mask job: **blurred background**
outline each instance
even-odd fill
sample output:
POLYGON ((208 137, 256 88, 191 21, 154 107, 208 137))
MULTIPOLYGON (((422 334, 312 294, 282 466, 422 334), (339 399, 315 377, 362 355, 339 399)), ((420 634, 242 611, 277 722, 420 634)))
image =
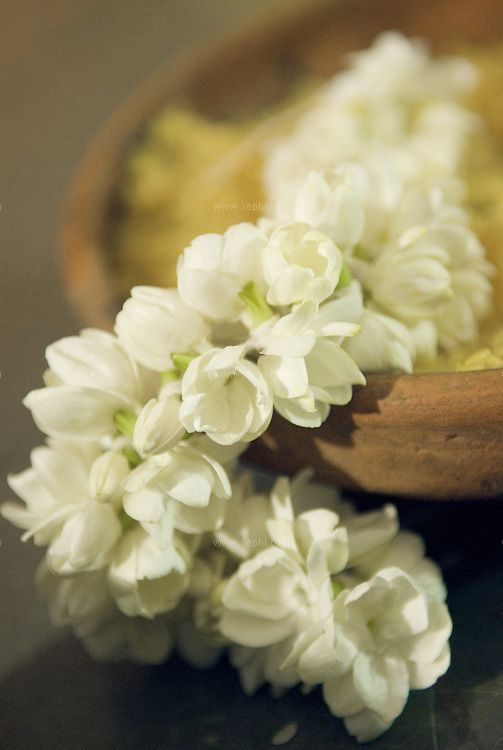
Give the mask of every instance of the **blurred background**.
MULTIPOLYGON (((171 58, 234 27, 247 26, 274 11, 292 5, 292 0, 148 0, 144 3, 133 0, 49 0, 42 5, 34 0, 2 0, 0 7, 0 27, 6 31, 0 51, 0 98, 2 111, 0 216, 2 257, 0 306, 1 336, 1 500, 12 495, 4 480, 8 472, 20 471, 28 465, 30 449, 40 442, 40 436, 21 400, 28 391, 41 385, 45 347, 55 339, 77 332, 81 324, 67 302, 61 281, 58 251, 58 233, 63 197, 78 163, 95 135, 134 89, 171 58)), ((31 542, 21 546, 18 531, 1 521, 0 576, 0 674, 5 672, 58 634, 49 624, 44 607, 36 602, 32 575, 39 556, 31 542)))
MULTIPOLYGON (((42 440, 21 400, 30 389, 39 387, 44 366, 44 348, 53 340, 76 332, 81 326, 65 297, 59 269, 58 230, 63 197, 81 156, 112 113, 136 87, 174 56, 229 29, 248 26, 272 12, 296 5, 296 0, 74 0, 1 0, 0 95, 2 115, 0 217, 1 238, 0 305, 1 501, 11 496, 4 478, 28 466, 30 449, 42 440)), ((4 750, 32 748, 238 748, 269 748, 271 735, 285 723, 302 718, 300 732, 291 747, 354 747, 317 695, 305 699, 296 693, 274 704, 264 691, 254 700, 242 696, 236 678, 224 664, 211 675, 202 676, 177 661, 159 669, 94 665, 71 635, 54 629, 36 595, 33 579, 39 553, 32 543, 20 544, 20 531, 0 522, 0 747, 4 750)), ((501 505, 493 505, 484 516, 469 504, 454 512, 410 502, 400 506, 407 525, 427 533, 432 554, 440 555, 444 548, 439 515, 453 539, 466 543, 464 550, 450 548, 441 561, 454 582, 451 608, 464 620, 453 643, 458 661, 439 696, 428 690, 412 696, 408 709, 392 731, 373 746, 381 748, 488 750, 503 745, 497 726, 503 704, 501 629, 501 505), (456 566, 461 556, 468 556, 469 575, 463 576, 456 566), (487 628, 481 636, 481 616, 487 628), (479 576, 481 560, 487 563, 479 576)))

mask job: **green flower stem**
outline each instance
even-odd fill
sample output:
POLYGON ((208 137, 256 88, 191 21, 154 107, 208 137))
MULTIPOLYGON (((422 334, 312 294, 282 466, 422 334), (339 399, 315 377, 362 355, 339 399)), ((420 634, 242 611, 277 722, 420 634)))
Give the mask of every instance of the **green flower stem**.
POLYGON ((126 458, 131 469, 134 469, 142 463, 142 459, 136 450, 131 446, 126 446, 122 449, 122 453, 126 458))
POLYGON ((336 289, 339 290, 343 289, 351 283, 352 279, 352 274, 349 266, 345 260, 342 268, 339 279, 336 289))
POLYGON ((243 301, 252 320, 253 327, 257 327, 273 316, 274 312, 272 308, 267 302, 255 282, 248 282, 239 294, 240 299, 243 301))
POLYGON ((164 384, 172 382, 179 379, 180 374, 178 370, 174 368, 161 372, 161 377, 164 384))
POLYGON ((196 358, 199 355, 186 352, 182 352, 180 353, 173 353, 171 357, 175 370, 179 375, 183 373, 187 368, 192 360, 196 358))
POLYGON ((336 598, 344 589, 345 588, 341 582, 336 579, 332 579, 331 583, 332 585, 332 589, 333 599, 337 599, 336 598))
POLYGON ((115 413, 113 420, 116 427, 119 432, 127 437, 132 438, 133 433, 136 420, 136 416, 131 412, 125 409, 121 409, 115 413))

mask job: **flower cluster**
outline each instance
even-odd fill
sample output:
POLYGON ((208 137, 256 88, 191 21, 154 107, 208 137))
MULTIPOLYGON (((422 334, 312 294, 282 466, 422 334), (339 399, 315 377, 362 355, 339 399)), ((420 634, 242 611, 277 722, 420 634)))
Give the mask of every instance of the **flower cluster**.
MULTIPOLYGON (((277 693, 301 681, 306 688, 322 684, 324 698, 332 713, 344 718, 348 731, 360 741, 370 741, 387 728, 403 710, 410 688, 430 687, 448 668, 450 659, 448 641, 452 624, 444 602, 445 592, 437 567, 424 557, 422 541, 414 534, 399 532, 395 507, 389 504, 378 511, 359 514, 335 497, 316 497, 318 489, 301 478, 292 486, 282 477, 272 489, 271 502, 262 508, 262 521, 270 546, 242 561, 236 571, 218 588, 218 595, 213 598, 214 616, 219 629, 233 644, 230 658, 239 669, 244 690, 251 693, 264 682, 269 682, 277 693)), ((254 502, 255 524, 260 511, 255 498, 242 503, 242 516, 249 514, 248 503, 254 502)))
POLYGON ((4 506, 3 514, 48 548, 37 579, 55 624, 71 625, 95 659, 129 659, 151 663, 163 662, 174 646, 188 662, 202 668, 211 667, 228 648, 231 662, 239 670, 243 689, 250 694, 267 681, 276 695, 301 682, 306 690, 321 684, 325 701, 334 716, 343 717, 348 731, 360 741, 369 741, 388 728, 404 708, 410 689, 430 687, 450 664, 449 639, 452 624, 444 602, 445 592, 439 569, 424 556, 424 546, 417 535, 399 531, 396 511, 392 504, 368 513, 358 513, 332 489, 311 482, 305 472, 292 482, 281 476, 268 494, 255 492, 250 475, 233 471, 230 490, 226 476, 211 480, 217 512, 175 499, 175 486, 191 500, 200 499, 205 477, 187 463, 185 475, 165 472, 163 482, 139 489, 135 507, 141 507, 142 521, 136 521, 128 508, 138 480, 138 471, 114 464, 108 452, 97 459, 94 444, 85 452, 50 440, 50 446, 33 451, 33 468, 9 480, 27 506, 4 506), (216 500, 224 487, 229 496, 222 508, 216 500), (99 460, 107 469, 98 471, 99 460))
POLYGON ((116 319, 114 333, 89 329, 48 346, 44 387, 31 392, 24 401, 48 441, 32 453, 30 468, 9 480, 23 504, 6 503, 1 513, 47 551, 37 578, 55 623, 71 625, 96 658, 130 658, 152 663, 163 661, 175 645, 187 661, 207 668, 227 647, 247 693, 267 681, 276 694, 300 682, 307 689, 320 684, 328 707, 360 741, 368 741, 386 729, 402 711, 410 689, 430 686, 448 668, 450 623, 441 576, 415 535, 399 531, 395 507, 359 514, 332 490, 308 482, 304 474, 292 482, 279 478, 269 495, 255 492, 251 478, 236 466, 241 451, 268 428, 274 411, 297 426, 319 427, 332 407, 349 403, 354 385, 365 385, 364 373, 391 368, 411 372, 415 358, 475 337, 479 319, 489 311, 491 267, 463 209, 463 185, 456 173, 467 137, 479 125, 460 104, 460 97, 473 84, 474 72, 464 60, 431 60, 421 45, 387 34, 368 51, 354 56, 352 67, 329 84, 294 132, 271 150, 266 163, 266 182, 275 210, 256 224, 241 223, 223 233, 197 236, 179 258, 177 289, 135 287, 116 319))
POLYGON ((346 349, 365 372, 397 368, 410 372, 416 359, 433 359, 439 350, 476 340, 479 321, 490 313, 493 269, 478 238, 470 228, 463 205, 466 189, 459 175, 463 155, 472 136, 484 125, 462 105, 462 98, 476 85, 476 70, 465 60, 458 58, 431 59, 422 43, 410 41, 395 33, 383 34, 369 50, 352 56, 351 67, 325 86, 308 112, 296 124, 292 133, 267 147, 264 178, 272 214, 266 226, 291 218, 307 221, 333 238, 345 252, 347 265, 363 290, 362 334, 347 342, 346 349))

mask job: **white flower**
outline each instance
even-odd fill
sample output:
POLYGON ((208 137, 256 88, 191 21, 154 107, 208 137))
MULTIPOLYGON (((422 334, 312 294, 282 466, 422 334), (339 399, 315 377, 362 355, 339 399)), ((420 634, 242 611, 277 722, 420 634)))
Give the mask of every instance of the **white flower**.
MULTIPOLYGON (((2 507, 2 514, 14 524, 26 530, 23 539, 33 538, 37 545, 48 545, 47 558, 49 566, 56 572, 62 575, 83 571, 91 571, 103 568, 109 564, 114 547, 121 534, 121 525, 114 506, 93 494, 88 479, 92 463, 97 454, 95 450, 86 449, 67 451, 60 445, 52 447, 39 447, 32 452, 32 467, 17 475, 8 477, 10 486, 26 504, 25 508, 9 502, 2 507)), ((109 487, 110 495, 116 494, 116 488, 109 487)))
POLYGON ((168 395, 160 399, 152 399, 144 406, 135 423, 132 440, 133 445, 136 450, 142 456, 164 452, 175 446, 185 434, 185 429, 179 420, 180 398, 176 395, 168 395))
POLYGON ((273 518, 265 523, 273 545, 260 551, 252 558, 241 563, 237 571, 228 581, 223 592, 220 631, 234 643, 253 648, 268 646, 295 637, 307 627, 312 619, 319 619, 319 607, 326 608, 327 595, 330 585, 328 569, 341 570, 348 560, 347 535, 345 529, 338 528, 339 517, 336 513, 324 509, 309 511, 294 518, 287 484, 282 480, 275 485, 272 495, 273 518))
POLYGON ((420 183, 399 191, 396 202, 388 217, 385 237, 389 240, 397 240, 408 230, 415 227, 466 225, 468 221, 467 212, 461 207, 466 198, 466 185, 458 178, 450 176, 433 179, 424 184, 420 183))
POLYGON ((159 548, 152 536, 146 533, 141 527, 137 527, 123 535, 116 551, 108 573, 111 592, 119 609, 129 617, 140 616, 151 618, 175 608, 188 587, 189 577, 187 570, 189 563, 189 554, 180 538, 175 538, 169 548, 159 548))
POLYGON ((483 130, 483 124, 477 115, 452 102, 444 101, 438 101, 426 106, 418 115, 415 126, 415 131, 411 140, 411 150, 414 149, 418 160, 422 159, 433 168, 432 171, 439 172, 443 174, 453 174, 458 170, 470 136, 483 130))
MULTIPOLYGON (((283 653, 285 678, 290 683, 293 666, 302 676, 325 673, 329 668, 326 659, 342 661, 345 668, 349 665, 348 658, 354 658, 353 649, 349 649, 344 638, 334 657, 333 644, 328 647, 323 627, 332 610, 332 590, 331 577, 379 550, 397 532, 396 513, 390 505, 378 513, 354 515, 348 507, 336 504, 347 516, 343 526, 337 513, 328 508, 319 508, 294 514, 288 481, 283 478, 276 482, 271 495, 272 515, 265 523, 272 545, 240 565, 223 590, 219 629, 232 642, 247 647, 260 648, 283 644, 274 654, 283 653)), ((296 505, 312 505, 311 491, 317 497, 318 489, 302 482, 296 488, 296 505)), ((276 682, 284 685, 279 674, 276 682)), ((270 657, 264 654, 259 659, 270 657)))
POLYGON ((86 330, 79 336, 64 338, 48 347, 45 353, 50 369, 46 375, 48 387, 32 391, 24 398, 24 403, 31 411, 35 422, 40 429, 50 436, 75 439, 97 439, 115 434, 117 429, 114 419, 118 412, 135 414, 155 391, 159 384, 158 377, 148 373, 130 359, 115 336, 102 331, 86 330))
POLYGON ((169 624, 161 617, 150 620, 139 617, 127 617, 119 611, 111 598, 105 572, 86 573, 66 578, 57 578, 42 563, 37 574, 38 589, 47 603, 52 621, 57 626, 71 625, 76 635, 80 638, 91 655, 99 661, 115 661, 126 659, 149 664, 159 664, 166 660, 173 648, 173 638, 169 624))
POLYGON ((176 447, 170 451, 150 458, 131 473, 124 485, 124 509, 129 516, 140 522, 146 531, 152 534, 160 547, 168 550, 173 546, 174 528, 187 534, 197 534, 219 528, 223 523, 226 499, 230 496, 230 484, 225 472, 218 462, 194 449, 187 443, 176 447))
POLYGON ((399 369, 408 373, 412 372, 416 353, 414 338, 408 328, 398 320, 368 309, 364 309, 359 321, 362 331, 355 336, 347 339, 343 347, 362 371, 369 373, 399 369))
POLYGON ((130 468, 127 459, 123 454, 113 450, 109 450, 104 452, 95 460, 90 468, 88 482, 89 489, 92 495, 101 502, 108 503, 119 507, 122 503, 122 489, 123 483, 130 472, 130 468))
POLYGON ((306 300, 323 301, 333 293, 338 283, 343 266, 344 259, 341 251, 329 236, 302 222, 293 222, 281 225, 273 232, 262 254, 264 274, 269 287, 266 298, 269 304, 282 306, 306 300))
POLYGON ((327 418, 331 404, 347 404, 352 397, 352 384, 365 384, 364 377, 350 356, 342 349, 341 344, 344 337, 356 335, 360 327, 351 320, 361 314, 361 293, 353 287, 351 291, 319 307, 315 302, 305 302, 289 314, 272 323, 261 340, 257 331, 257 345, 260 352, 258 366, 272 389, 275 409, 292 423, 308 427, 317 427, 327 418))
POLYGON ((344 250, 353 248, 360 240, 363 230, 365 218, 360 194, 361 166, 349 164, 341 164, 338 168, 321 172, 311 171, 300 186, 292 208, 284 210, 283 220, 289 219, 298 222, 303 222, 329 236, 339 248, 344 250))
POLYGON ((437 323, 440 344, 447 350, 458 344, 476 340, 479 328, 478 323, 491 312, 493 301, 493 288, 490 280, 496 270, 485 257, 485 251, 476 235, 464 226, 458 225, 442 225, 436 228, 438 239, 450 254, 450 270, 453 295, 443 308, 437 323))
POLYGON ((190 437, 190 444, 192 448, 204 454, 214 460, 222 466, 227 473, 237 470, 238 460, 241 455, 246 451, 248 444, 243 442, 230 445, 223 445, 216 443, 203 433, 193 433, 190 437))
POLYGON ((444 247, 438 243, 435 235, 426 228, 418 227, 407 231, 401 236, 397 245, 392 245, 381 253, 373 264, 367 268, 363 284, 371 293, 372 297, 383 310, 406 323, 412 324, 439 315, 444 305, 453 295, 449 270, 450 256, 444 247))
POLYGON ((365 203, 366 223, 365 236, 376 238, 383 223, 379 213, 386 221, 390 207, 396 204, 396 188, 453 173, 457 170, 468 138, 478 127, 478 120, 457 102, 473 88, 477 78, 475 69, 469 62, 460 58, 430 58, 424 46, 394 32, 381 35, 369 49, 351 56, 349 69, 337 75, 318 94, 313 105, 299 119, 292 134, 269 145, 265 158, 264 177, 269 205, 292 206, 297 191, 310 170, 327 170, 349 160, 369 168, 375 179, 376 156, 381 165, 376 174, 383 172, 392 179, 378 180, 376 186, 365 203))
POLYGON ((362 742, 372 740, 388 727, 404 708, 410 688, 422 688, 431 685, 449 667, 449 651, 448 640, 452 627, 447 607, 437 599, 429 600, 412 577, 399 568, 382 568, 373 578, 339 594, 334 601, 334 619, 347 638, 354 641, 356 654, 350 669, 335 675, 325 682, 323 689, 324 698, 335 715, 344 717, 349 732, 362 742))
POLYGON ((170 370, 173 366, 171 355, 175 353, 196 351, 205 341, 207 334, 207 326, 192 304, 185 304, 176 290, 143 286, 132 288, 131 296, 125 303, 121 312, 117 315, 115 329, 118 337, 125 349, 132 358, 146 367, 159 372, 170 370))
POLYGON ((226 587, 223 598, 224 609, 220 625, 221 632, 229 639, 239 644, 255 648, 277 643, 295 634, 304 627, 308 618, 309 594, 315 595, 315 588, 302 569, 284 550, 272 547, 258 553, 255 557, 242 563, 237 574, 230 579, 226 587))
POLYGON ((197 310, 212 321, 236 321, 243 311, 244 306, 239 294, 246 285, 253 281, 262 290, 264 286, 261 265, 261 252, 266 242, 266 236, 255 226, 248 223, 242 223, 231 227, 223 235, 215 234, 206 234, 195 238, 179 259, 177 271, 178 275, 178 290, 185 303, 197 310))
POLYGON ((232 494, 227 504, 227 510, 224 524, 215 534, 215 544, 224 549, 235 558, 244 559, 252 555, 265 546, 269 546, 270 542, 266 527, 266 522, 271 516, 271 509, 268 496, 263 493, 255 493, 250 485, 251 481, 247 474, 243 474, 232 484, 232 494))
POLYGON ((245 346, 230 346, 223 349, 212 349, 191 361, 183 377, 182 384, 182 404, 180 410, 180 420, 188 432, 205 432, 212 440, 223 445, 230 445, 241 441, 249 442, 255 439, 267 429, 272 415, 272 395, 265 379, 256 364, 244 358, 245 346))
POLYGON ((425 43, 417 39, 409 39, 397 32, 389 31, 379 35, 368 49, 350 54, 351 69, 349 73, 336 77, 327 96, 335 100, 361 100, 365 98, 370 100, 381 101, 386 97, 395 97, 409 103, 436 98, 455 98, 465 95, 476 83, 477 76, 475 67, 465 59, 454 57, 431 58, 425 43))
POLYGON ((384 568, 397 567, 412 577, 417 585, 423 592, 429 600, 445 601, 446 595, 446 590, 439 567, 431 560, 425 557, 425 543, 418 535, 411 532, 401 531, 385 543, 381 547, 358 561, 357 575, 360 579, 370 578, 384 568))
MULTIPOLYGON (((422 330, 416 330, 418 349, 434 354, 437 335, 440 345, 447 348, 474 340, 478 333, 478 322, 490 312, 492 304, 492 290, 490 278, 494 271, 492 266, 485 258, 485 251, 477 237, 459 220, 441 223, 433 219, 429 224, 416 226, 406 230, 383 250, 373 263, 366 265, 356 263, 355 274, 362 274, 362 281, 374 300, 382 309, 405 323, 415 327, 422 325, 422 330), (425 330, 424 323, 434 321, 436 329, 425 330)), ((447 213, 441 208, 438 215, 447 213)))
MULTIPOLYGON (((387 728, 402 711, 410 689, 430 686, 448 668, 451 619, 443 601, 445 592, 438 568, 424 557, 424 546, 414 534, 398 533, 397 513, 392 505, 371 513, 359 514, 335 500, 343 515, 343 525, 334 510, 320 508, 295 514, 287 481, 281 478, 273 488, 271 515, 265 522, 272 546, 242 562, 224 586, 218 611, 220 631, 233 643, 232 661, 240 670, 242 685, 250 693, 265 681, 270 681, 278 692, 302 680, 308 686, 322 683, 325 700, 334 714, 344 717, 347 729, 361 741, 371 740, 387 728)), ((303 482, 296 489, 296 505, 310 504, 310 485, 303 482)))

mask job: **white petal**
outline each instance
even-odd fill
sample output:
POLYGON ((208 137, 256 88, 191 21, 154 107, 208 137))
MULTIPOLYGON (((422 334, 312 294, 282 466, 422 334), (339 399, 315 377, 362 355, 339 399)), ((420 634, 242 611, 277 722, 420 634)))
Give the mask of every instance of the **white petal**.
POLYGON ((103 331, 89 329, 82 332, 80 336, 67 337, 52 344, 46 349, 46 357, 50 367, 62 384, 70 386, 102 389, 108 391, 114 391, 129 397, 134 397, 138 389, 137 374, 132 363, 115 336, 103 331))
POLYGON ((59 574, 70 573, 81 570, 96 570, 104 566, 108 561, 108 554, 116 543, 121 533, 121 526, 114 511, 110 506, 95 502, 89 502, 81 511, 69 518, 64 525, 61 531, 48 548, 48 559, 51 567, 59 574))
POLYGON ((437 679, 445 673, 449 667, 451 661, 449 644, 446 643, 440 654, 434 661, 418 662, 408 662, 409 675, 410 679, 410 685, 412 689, 422 689, 427 688, 436 683, 437 679))
POLYGON ((101 502, 114 502, 122 497, 123 482, 129 474, 129 466, 126 458, 115 451, 107 451, 97 458, 90 469, 89 478, 89 492, 101 502))
POLYGON ((165 504, 162 493, 157 489, 152 489, 148 487, 143 487, 133 492, 125 494, 123 502, 125 512, 132 518, 139 521, 153 523, 160 521, 166 512, 165 504))
POLYGON ((388 729, 391 725, 393 721, 387 722, 383 721, 382 717, 373 711, 365 709, 344 719, 344 724, 349 734, 354 737, 358 742, 363 743, 369 742, 378 737, 388 729))
POLYGON ((117 316, 115 330, 121 342, 132 358, 146 367, 159 372, 172 368, 171 354, 175 352, 188 352, 205 339, 207 332, 205 324, 199 314, 190 306, 184 303, 176 290, 151 287, 135 287, 132 291, 132 297, 126 301, 121 312, 117 316))
POLYGON ((96 439, 115 432, 113 417, 121 409, 128 408, 129 404, 119 395, 96 389, 64 386, 55 388, 47 388, 31 391, 22 402, 31 410, 33 418, 39 429, 51 436, 60 437, 90 439, 96 439))
POLYGON ((377 713, 384 723, 392 722, 402 711, 406 703, 409 691, 409 679, 406 664, 401 660, 386 656, 369 656, 362 653, 357 656, 354 663, 353 671, 355 688, 366 706, 377 713))
POLYGON ((354 714, 360 711, 364 708, 364 702, 356 690, 353 681, 353 675, 352 670, 342 675, 338 676, 326 681, 323 685, 323 697, 328 706, 333 714, 338 717, 343 717, 354 714))
POLYGON ((313 428, 318 427, 325 421, 328 416, 330 409, 328 404, 314 401, 314 399, 288 399, 274 398, 274 406, 278 413, 293 424, 300 426, 313 428))
POLYGON ((164 452, 168 450, 179 442, 185 433, 185 429, 179 419, 180 399, 174 395, 159 400, 151 399, 143 408, 136 421, 133 436, 133 444, 135 448, 142 456, 147 454, 164 452))
POLYGON ((272 620, 249 614, 244 615, 240 613, 231 611, 225 611, 219 623, 219 629, 221 633, 235 643, 245 646, 256 648, 277 643, 290 635, 292 630, 292 623, 290 619, 272 620))
POLYGON ((293 398, 301 396, 306 393, 308 385, 308 379, 306 366, 303 358, 291 358, 272 356, 261 356, 258 361, 258 365, 267 382, 269 383, 274 394, 281 398, 293 398))

